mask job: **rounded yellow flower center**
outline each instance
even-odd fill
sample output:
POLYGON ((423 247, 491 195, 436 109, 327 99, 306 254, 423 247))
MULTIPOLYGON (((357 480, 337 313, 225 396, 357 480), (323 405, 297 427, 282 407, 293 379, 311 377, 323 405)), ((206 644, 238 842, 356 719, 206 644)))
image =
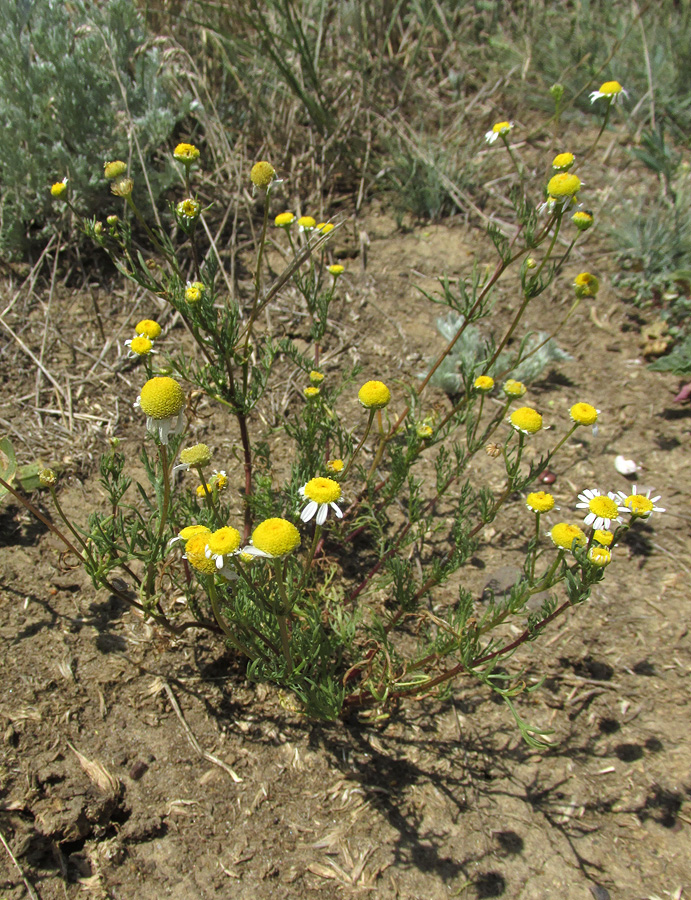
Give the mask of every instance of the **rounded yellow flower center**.
POLYGON ((336 226, 332 223, 319 223, 316 227, 321 233, 325 235, 331 232, 336 226))
POLYGON ((193 466, 200 466, 208 464, 211 458, 211 452, 208 446, 203 443, 199 443, 188 448, 183 449, 180 454, 180 459, 182 463, 193 466))
POLYGON ((180 385, 172 378, 165 376, 153 378, 146 382, 141 391, 140 400, 140 407, 145 414, 153 419, 165 419, 179 414, 185 403, 185 395, 180 385))
POLYGON ((599 93, 608 96, 614 96, 622 92, 623 88, 619 82, 615 80, 603 83, 600 87, 599 93))
POLYGON ((152 341, 146 336, 141 335, 132 339, 130 343, 130 347, 133 353, 141 356, 149 354, 151 352, 153 345, 152 341))
POLYGON ((315 370, 311 370, 309 374, 310 382, 315 386, 320 384, 324 380, 324 376, 322 373, 315 370))
POLYGON ((527 390, 526 386, 522 383, 513 379, 509 379, 504 383, 503 388, 506 395, 510 397, 520 397, 524 395, 527 390))
POLYGON ((518 430, 532 434, 537 433, 542 427, 542 416, 534 409, 527 407, 521 407, 513 412, 510 417, 511 425, 518 430))
POLYGON ((343 471, 344 467, 344 463, 342 459, 327 460, 327 467, 331 472, 336 473, 343 471))
POLYGON ((59 198, 66 192, 67 186, 65 182, 61 181, 56 183, 52 185, 50 190, 51 194, 54 198, 59 198))
POLYGON ((587 542, 586 536, 580 527, 562 522, 554 526, 551 530, 550 535, 553 542, 557 547, 570 550, 575 539, 579 547, 585 546, 587 542))
POLYGON ((295 215, 291 212, 284 212, 276 216, 274 222, 276 227, 283 227, 291 225, 295 220, 295 215))
POLYGON ((307 482, 304 488, 304 493, 307 498, 320 504, 334 502, 341 498, 341 488, 339 484, 332 479, 323 477, 316 477, 307 482))
POLYGON ((190 565, 199 572, 206 575, 214 575, 216 572, 216 565, 214 560, 206 557, 206 548, 209 533, 208 529, 204 532, 197 533, 188 540, 185 545, 185 554, 190 565))
POLYGON ((197 201, 191 198, 187 198, 179 203, 177 206, 177 211, 180 216, 187 218, 195 218, 199 216, 201 209, 201 204, 197 201))
POLYGON ((474 387, 479 391, 484 392, 488 392, 492 390, 494 386, 494 380, 491 376, 483 375, 476 378, 474 382, 474 387))
POLYGON ((533 492, 528 494, 526 500, 526 504, 528 508, 537 513, 548 512, 554 508, 555 502, 553 495, 543 491, 533 492))
POLYGON ((611 551, 605 547, 592 546, 588 552, 588 560, 594 565, 598 567, 603 567, 607 565, 611 562, 611 551))
POLYGON ((647 497, 643 495, 636 494, 628 496, 624 502, 624 505, 630 510, 633 515, 642 516, 647 516, 653 511, 654 505, 652 501, 647 497))
POLYGON ((598 517, 611 520, 617 518, 618 512, 618 508, 616 502, 607 496, 598 495, 589 500, 589 511, 598 517))
POLYGON ((104 163, 104 175, 106 179, 111 180, 119 177, 125 174, 127 170, 126 162, 119 160, 104 163))
POLYGON ((576 424, 585 426, 592 425, 597 421, 598 416, 598 412, 592 405, 582 402, 580 402, 573 405, 570 410, 570 415, 572 419, 576 424))
POLYGON ((259 161, 253 165, 250 174, 250 178, 253 184, 258 187, 265 188, 269 186, 274 180, 276 175, 274 167, 268 161, 259 161))
POLYGON ((575 293, 578 298, 593 298, 597 295, 599 288, 599 281, 597 277, 587 272, 577 274, 574 280, 575 293))
POLYGON ((328 266, 328 271, 332 276, 337 277, 344 273, 345 269, 344 265, 336 264, 328 266))
POLYGON ((316 221, 313 217, 309 216, 303 216, 298 219, 298 225, 303 228, 308 229, 314 229, 316 226, 316 221))
POLYGON ((553 169, 558 170, 565 171, 572 167, 575 161, 575 158, 573 154, 569 152, 557 154, 553 160, 552 165, 553 169))
POLYGON ((575 196, 580 189, 581 185, 580 178, 575 174, 564 172, 555 175, 549 180, 547 188, 549 196, 557 200, 575 196))
POLYGON ((188 143, 179 143, 175 148, 173 152, 174 158, 179 161, 188 164, 192 163, 199 158, 200 152, 196 146, 188 143))
POLYGON ((139 335, 144 335, 152 341, 158 339, 162 332, 161 326, 156 321, 146 319, 138 322, 135 328, 135 332, 139 335))
POLYGON ((203 484, 196 487, 196 493, 199 498, 204 498, 213 491, 213 485, 207 482, 206 485, 206 490, 203 484))
POLYGON ((576 211, 572 217, 572 221, 579 231, 586 231, 593 225, 594 219, 592 213, 585 211, 576 211))
POLYGON ((53 487, 57 482, 57 475, 54 470, 48 468, 44 468, 39 471, 38 476, 40 487, 53 487))
POLYGON ((502 121, 494 124, 492 128, 493 132, 500 135, 507 133, 511 130, 511 123, 507 121, 502 121))
POLYGON ((593 539, 598 543, 606 547, 611 546, 614 536, 614 535, 611 531, 602 529, 596 529, 593 533, 593 539))
POLYGON ((306 398, 313 398, 319 395, 320 391, 318 387, 314 386, 311 386, 304 388, 303 392, 306 398))
POLYGON ((433 429, 430 425, 426 424, 419 424, 416 429, 417 435, 421 438, 425 439, 431 437, 433 433, 433 429))
POLYGON ((365 383, 360 389, 358 393, 358 398, 360 402, 365 408, 372 409, 380 409, 385 407, 390 403, 391 395, 389 388, 382 382, 373 380, 365 383))
POLYGON ((279 557, 290 553, 299 546, 301 539, 298 529, 293 524, 282 518, 270 518, 259 524, 255 529, 252 535, 252 543, 258 549, 274 557, 279 557))
POLYGON ((134 185, 133 179, 128 177, 120 177, 112 182, 111 187, 111 193, 116 196, 127 198, 132 194, 134 185))
POLYGON ((241 536, 238 530, 230 526, 226 526, 215 531, 208 536, 207 545, 212 554, 224 555, 234 553, 238 548, 241 542, 241 536))
POLYGON ((210 534, 210 530, 207 526, 196 524, 183 528, 179 533, 179 537, 188 542, 193 536, 210 534))
POLYGON ((193 285, 187 287, 185 291, 185 298, 188 303, 194 304, 200 301, 202 296, 202 291, 197 287, 193 285))

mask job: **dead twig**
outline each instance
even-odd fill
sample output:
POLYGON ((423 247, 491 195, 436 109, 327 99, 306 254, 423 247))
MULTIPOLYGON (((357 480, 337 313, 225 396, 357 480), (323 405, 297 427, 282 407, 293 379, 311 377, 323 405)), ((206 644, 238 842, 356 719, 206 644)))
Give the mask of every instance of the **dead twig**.
POLYGON ((0 839, 8 855, 21 876, 31 900, 41 900, 38 894, 27 878, 19 863, 10 848, 2 832, 0 832, 0 839))

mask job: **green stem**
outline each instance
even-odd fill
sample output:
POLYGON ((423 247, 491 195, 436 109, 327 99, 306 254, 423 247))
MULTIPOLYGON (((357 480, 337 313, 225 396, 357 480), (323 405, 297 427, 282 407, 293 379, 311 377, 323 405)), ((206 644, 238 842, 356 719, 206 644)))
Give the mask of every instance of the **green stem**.
POLYGON ((218 598, 216 587, 214 580, 214 576, 207 576, 206 579, 207 590, 214 616, 219 626, 230 643, 238 650, 250 659, 256 659, 257 654, 240 641, 231 629, 222 614, 218 598))
POLYGON ((355 459, 365 442, 369 434, 374 418, 376 410, 371 408, 366 428, 363 436, 352 455, 341 475, 341 480, 345 480, 346 477, 355 459))
POLYGON ((278 589, 282 605, 282 611, 276 613, 280 632, 281 643, 289 674, 293 673, 294 665, 290 649, 290 641, 287 624, 287 615, 290 610, 290 604, 287 595, 284 582, 285 568, 284 561, 280 559, 274 559, 274 568, 278 589))

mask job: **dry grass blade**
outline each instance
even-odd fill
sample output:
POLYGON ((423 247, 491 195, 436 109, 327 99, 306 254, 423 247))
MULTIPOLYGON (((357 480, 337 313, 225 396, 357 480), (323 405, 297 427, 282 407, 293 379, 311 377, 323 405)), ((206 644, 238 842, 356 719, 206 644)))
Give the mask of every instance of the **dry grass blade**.
POLYGON ((114 796, 118 794, 120 790, 120 782, 101 763, 90 760, 82 754, 68 741, 67 744, 76 756, 80 764, 91 781, 103 792, 114 796))
POLYGON ((16 858, 12 852, 2 832, 0 832, 0 839, 9 857, 19 873, 26 888, 29 896, 33 900, 41 900, 38 894, 26 877, 16 858))

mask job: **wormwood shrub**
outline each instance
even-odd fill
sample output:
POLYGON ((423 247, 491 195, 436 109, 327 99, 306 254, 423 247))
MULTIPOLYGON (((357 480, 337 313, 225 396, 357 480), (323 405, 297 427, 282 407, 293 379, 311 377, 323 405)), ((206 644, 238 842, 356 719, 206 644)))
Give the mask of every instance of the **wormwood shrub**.
MULTIPOLYGON (((97 167, 104 154, 128 154, 128 143, 139 169, 139 150, 146 161, 169 138, 175 125, 186 113, 185 105, 173 100, 162 57, 157 47, 147 44, 148 36, 131 0, 112 0, 102 5, 77 0, 68 4, 52 0, 0 4, 0 115, 9 139, 0 157, 0 251, 18 254, 25 248, 28 233, 35 238, 41 236, 49 206, 46 191, 47 172, 68 178, 90 206, 95 202, 100 188, 97 167)), ((155 202, 169 182, 172 168, 159 171, 149 168, 148 180, 155 202)))
MULTIPOLYGON (((172 154, 182 167, 187 195, 174 208, 175 221, 194 262, 194 281, 184 278, 180 252, 168 233, 148 223, 135 202, 136 185, 121 160, 105 165, 112 192, 126 201, 127 216, 84 221, 85 229, 126 277, 166 301, 184 322, 193 342, 194 352, 166 346, 159 323, 142 319, 128 345, 144 369, 136 407, 149 436, 140 454, 146 477, 134 483, 117 440, 101 460, 100 479, 109 507, 78 523, 63 515, 52 470, 40 473, 63 524, 46 521, 84 566, 95 585, 108 589, 176 636, 190 629, 208 629, 247 659, 248 677, 274 682, 291 692, 307 714, 329 719, 350 714, 381 717, 406 698, 448 693, 459 678, 476 678, 504 699, 526 741, 539 746, 548 732, 524 721, 513 701, 530 688, 512 657, 521 645, 540 638, 551 622, 589 599, 592 587, 602 580, 618 539, 637 521, 662 511, 651 496, 584 489, 571 511, 544 534, 544 516, 555 509, 553 496, 531 486, 577 429, 595 425, 599 412, 592 404, 573 397, 569 420, 556 421, 539 457, 530 443, 542 440, 543 416, 523 400, 527 387, 500 368, 510 341, 520 335, 524 312, 564 268, 580 234, 593 223, 593 215, 576 206, 582 186, 570 152, 557 155, 546 185, 528 185, 519 167, 512 195, 517 225, 511 237, 488 227, 498 256, 493 270, 476 267, 455 282, 443 278, 434 300, 446 309, 455 328, 421 380, 406 387, 386 385, 375 372, 327 372, 321 366, 330 308, 344 270, 328 261, 328 245, 340 226, 270 209, 277 178, 269 162, 257 162, 249 175, 263 205, 251 293, 240 300, 226 295, 217 257, 201 235, 202 208, 192 189, 201 153, 191 144, 180 144, 172 154), (507 594, 480 605, 464 582, 464 568, 479 548, 480 533, 520 494, 530 527, 521 574, 507 594), (517 270, 521 297, 503 334, 487 327, 481 351, 457 355, 458 388, 445 413, 435 413, 427 401, 426 388, 468 332, 488 318, 493 287, 511 269, 517 270), (304 377, 300 407, 283 421, 279 479, 258 413, 272 390, 272 370, 278 359, 290 360, 304 377), (235 484, 207 446, 194 440, 199 393, 236 420, 243 474, 235 484), (274 335, 265 315, 290 283, 309 313, 307 350, 274 335), (492 492, 468 467, 477 455, 504 470, 503 488, 492 492), (288 261, 278 278, 265 276, 267 250, 280 247, 288 261), (137 220, 151 242, 143 253, 132 240, 131 223, 137 220), (418 472, 423 457, 433 461, 433 477, 425 481, 418 472), (361 421, 349 426, 342 411, 359 408, 361 421), (449 602, 438 601, 442 584, 449 602)), ((525 333, 507 364, 514 373, 552 340, 563 321, 538 341, 525 333)), ((580 299, 597 295, 597 278, 586 271, 575 276, 572 312, 580 299)), ((485 139, 504 144, 511 160, 510 122, 499 122, 485 139)), ((51 193, 78 213, 67 185, 57 181, 51 193)), ((595 92, 612 104, 617 90, 595 92)))

